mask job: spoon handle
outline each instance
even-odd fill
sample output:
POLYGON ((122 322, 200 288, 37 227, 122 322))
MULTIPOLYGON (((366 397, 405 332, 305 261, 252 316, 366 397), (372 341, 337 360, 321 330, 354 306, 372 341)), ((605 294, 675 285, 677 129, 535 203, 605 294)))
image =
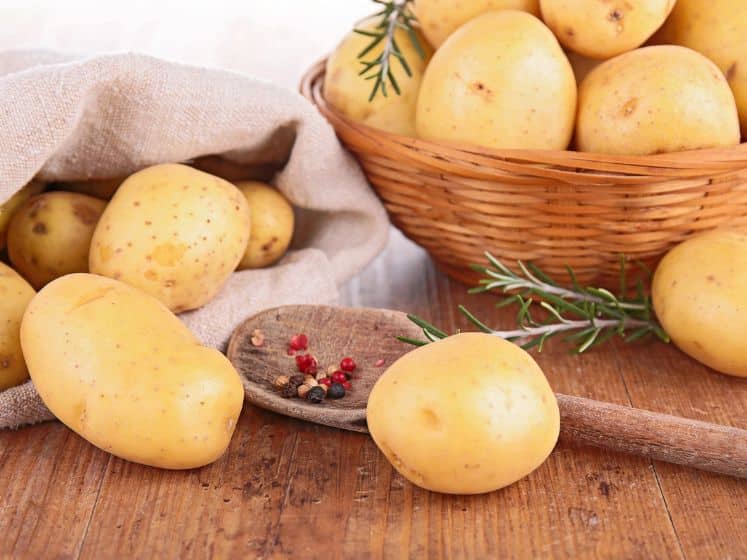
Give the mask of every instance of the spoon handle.
POLYGON ((747 430, 662 414, 634 408, 577 397, 557 394, 561 417, 561 439, 677 464, 747 479, 747 430))

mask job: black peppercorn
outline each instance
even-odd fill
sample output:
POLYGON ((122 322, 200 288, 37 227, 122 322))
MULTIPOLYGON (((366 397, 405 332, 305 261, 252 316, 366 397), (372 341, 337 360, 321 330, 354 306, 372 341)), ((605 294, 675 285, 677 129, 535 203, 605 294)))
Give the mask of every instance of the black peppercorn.
POLYGON ((287 384, 282 388, 281 395, 284 398, 290 398, 294 397, 298 395, 298 387, 304 383, 304 374, 298 374, 290 377, 287 384))
POLYGON ((310 402, 316 404, 321 403, 325 397, 325 392, 323 388, 319 386, 315 386, 310 389, 306 395, 306 399, 310 402))
POLYGON ((329 398, 337 399, 341 398, 345 396, 345 389, 342 384, 338 383, 332 383, 329 388, 327 394, 329 398))

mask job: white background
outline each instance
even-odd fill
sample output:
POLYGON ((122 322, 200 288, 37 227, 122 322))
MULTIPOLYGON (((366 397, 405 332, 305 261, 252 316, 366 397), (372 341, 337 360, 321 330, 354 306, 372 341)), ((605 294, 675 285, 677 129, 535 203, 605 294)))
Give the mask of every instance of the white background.
POLYGON ((369 0, 137 0, 112 1, 91 0, 0 0, 0 49, 19 48, 47 48, 86 53, 106 51, 136 51, 191 64, 216 66, 254 75, 294 88, 304 70, 331 49, 352 26, 355 21, 376 10, 377 6, 369 0))

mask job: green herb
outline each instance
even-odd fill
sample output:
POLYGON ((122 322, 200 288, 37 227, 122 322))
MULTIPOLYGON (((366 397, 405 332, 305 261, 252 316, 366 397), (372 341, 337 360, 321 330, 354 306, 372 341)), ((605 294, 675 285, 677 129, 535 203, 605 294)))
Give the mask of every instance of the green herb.
MULTIPOLYGON (((519 343, 525 349, 537 347, 540 352, 547 339, 561 333, 579 354, 616 336, 630 342, 652 335, 665 342, 669 342, 669 337, 655 318, 651 301, 641 281, 636 284, 634 297, 628 298, 625 258, 621 258, 620 271, 620 293, 616 296, 607 289, 580 286, 572 270, 568 268, 571 287, 562 287, 532 263, 517 262, 520 273, 515 273, 487 252, 488 266, 473 265, 472 269, 483 274, 478 287, 471 289, 470 293, 492 292, 499 289, 503 295, 496 307, 517 304, 517 329, 501 331, 490 328, 463 306, 459 307, 460 312, 481 331, 519 343), (543 321, 537 321, 531 312, 538 308, 544 309, 546 317, 543 321)), ((409 319, 421 328, 426 341, 400 337, 401 341, 415 345, 422 345, 447 337, 447 333, 417 316, 408 315, 409 319)))
POLYGON ((379 92, 386 98, 389 84, 398 96, 401 92, 400 87, 392 71, 393 57, 400 64, 408 77, 412 77, 412 71, 395 38, 395 30, 400 29, 405 30, 409 40, 420 56, 424 60, 426 55, 415 31, 414 24, 416 20, 410 6, 413 0, 372 0, 376 3, 381 5, 382 9, 372 17, 379 17, 379 22, 373 30, 355 28, 354 32, 371 38, 370 42, 357 56, 363 67, 359 74, 366 80, 372 80, 374 84, 368 101, 373 100, 379 92), (380 54, 374 58, 367 58, 371 51, 383 43, 383 47, 380 54))

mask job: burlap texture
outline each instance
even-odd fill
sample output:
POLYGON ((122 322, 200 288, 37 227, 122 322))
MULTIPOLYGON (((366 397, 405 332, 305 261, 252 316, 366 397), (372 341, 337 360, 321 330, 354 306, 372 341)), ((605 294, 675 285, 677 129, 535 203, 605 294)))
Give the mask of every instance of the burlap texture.
MULTIPOLYGON (((300 94, 235 73, 173 64, 142 55, 118 54, 81 58, 47 52, 0 52, 0 204, 33 178, 50 182, 122 177, 144 167, 163 162, 187 162, 209 155, 206 166, 225 170, 224 175, 268 176, 278 169, 272 181, 297 207, 297 226, 292 250, 278 265, 267 269, 234 273, 218 297, 204 308, 180 316, 203 342, 222 350, 234 328, 246 317, 262 309, 290 303, 323 303, 335 300, 338 285, 358 273, 385 245, 388 228, 386 215, 354 160, 341 148, 330 126, 300 94)), ((0 428, 15 427, 52 419, 30 382, 0 393, 0 428)))

